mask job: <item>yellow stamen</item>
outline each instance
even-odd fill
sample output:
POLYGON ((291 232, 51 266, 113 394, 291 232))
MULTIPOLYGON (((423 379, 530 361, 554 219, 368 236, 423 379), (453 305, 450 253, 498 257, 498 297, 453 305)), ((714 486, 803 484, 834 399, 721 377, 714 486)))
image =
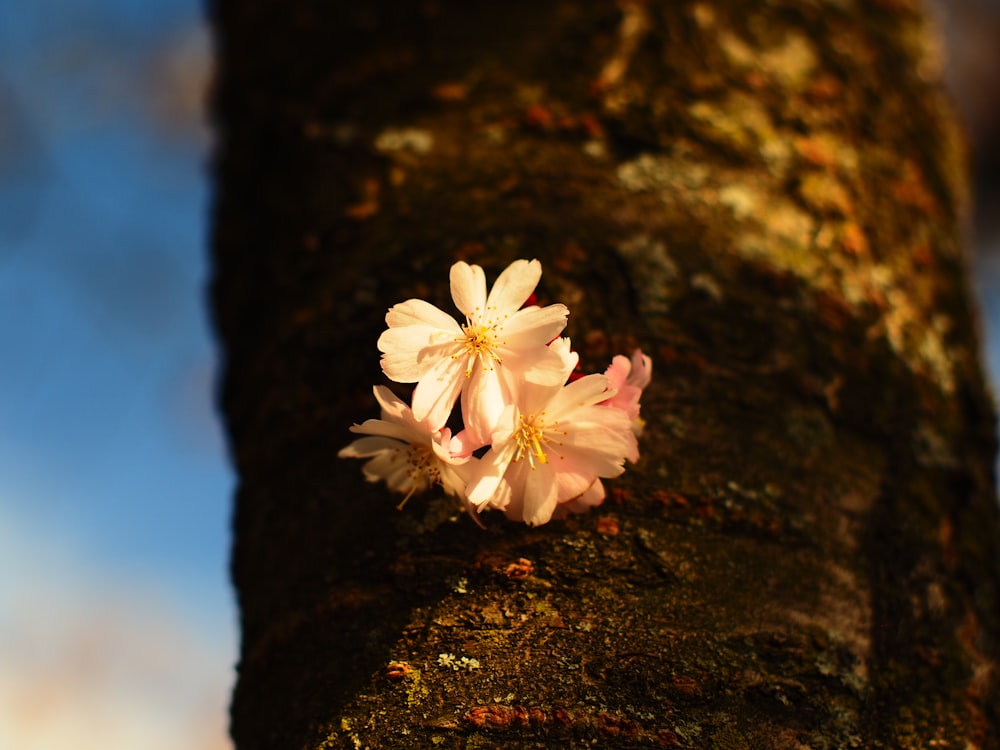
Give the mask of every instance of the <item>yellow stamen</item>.
MULTIPOLYGON (((533 414, 526 417, 521 414, 520 419, 521 425, 514 437, 517 447, 517 451, 513 460, 517 461, 524 457, 526 457, 532 469, 536 469, 536 463, 543 464, 548 462, 545 446, 550 442, 550 438, 545 435, 545 424, 541 414, 537 416, 533 414)), ((555 428, 555 423, 549 427, 550 431, 555 428)))

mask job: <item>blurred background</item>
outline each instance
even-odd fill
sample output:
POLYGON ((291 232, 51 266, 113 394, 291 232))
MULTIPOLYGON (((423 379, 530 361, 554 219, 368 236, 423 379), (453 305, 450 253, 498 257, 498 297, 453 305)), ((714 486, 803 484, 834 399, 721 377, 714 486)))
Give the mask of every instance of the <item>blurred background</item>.
MULTIPOLYGON (((216 750, 227 747, 227 707, 237 649, 236 614, 227 576, 229 504, 233 483, 212 401, 215 358, 205 305, 209 187, 207 164, 210 137, 202 107, 211 67, 211 48, 200 4, 194 0, 28 0, 0 5, 0 582, 0 748, 15 750, 216 750)), ((990 367, 1000 371, 1000 0, 944 0, 936 7, 949 43, 950 81, 977 147, 976 284, 985 314, 990 367)))

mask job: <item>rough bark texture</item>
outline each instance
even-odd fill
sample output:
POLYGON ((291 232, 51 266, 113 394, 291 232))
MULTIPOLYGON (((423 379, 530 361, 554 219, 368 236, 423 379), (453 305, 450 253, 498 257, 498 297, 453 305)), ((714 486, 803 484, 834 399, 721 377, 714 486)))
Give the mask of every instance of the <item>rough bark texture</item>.
POLYGON ((214 0, 218 53, 214 308, 227 361, 222 398, 239 475, 233 570, 242 612, 243 646, 231 726, 238 748, 487 748, 560 746, 738 748, 1000 748, 998 515, 993 486, 994 426, 963 276, 963 152, 938 85, 936 48, 911 0, 622 2, 214 0), (413 499, 401 513, 383 486, 366 485, 357 462, 336 459, 351 423, 377 415, 369 387, 380 378, 376 342, 387 306, 417 295, 448 309, 447 268, 459 257, 484 265, 491 276, 519 256, 543 261, 542 302, 563 301, 573 311, 568 331, 591 372, 637 344, 653 355, 656 376, 644 399, 643 455, 596 512, 532 529, 487 514, 484 532, 440 493, 413 499))

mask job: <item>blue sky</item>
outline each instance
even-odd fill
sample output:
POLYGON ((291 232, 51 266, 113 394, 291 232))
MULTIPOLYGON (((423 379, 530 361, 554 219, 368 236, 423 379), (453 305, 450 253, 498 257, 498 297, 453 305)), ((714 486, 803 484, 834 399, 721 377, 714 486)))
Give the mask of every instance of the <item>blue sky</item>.
POLYGON ((34 750, 90 746, 114 750, 150 746, 151 727, 161 747, 227 748, 225 711, 236 652, 236 617, 226 569, 232 478, 212 400, 215 360, 204 296, 207 276, 208 132, 199 109, 208 71, 209 45, 197 2, 48 0, 0 5, 0 261, 0 515, 0 747, 34 750))
MULTIPOLYGON (((22 750, 124 750, 186 747, 201 750, 226 749, 226 708, 236 652, 235 608, 227 577, 228 523, 233 482, 212 400, 216 364, 206 307, 209 136, 200 109, 211 54, 199 4, 191 0, 38 0, 0 5, 0 310, 0 561, 0 747, 22 750)), ((989 359, 1000 373, 1000 252, 1000 247, 982 263, 978 281, 993 324, 989 359)))

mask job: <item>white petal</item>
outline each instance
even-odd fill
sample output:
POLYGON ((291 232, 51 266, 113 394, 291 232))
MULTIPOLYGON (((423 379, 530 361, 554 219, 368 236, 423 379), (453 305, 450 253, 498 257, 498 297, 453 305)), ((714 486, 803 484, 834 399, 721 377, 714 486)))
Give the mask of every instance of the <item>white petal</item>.
POLYGON ((539 281, 542 273, 541 263, 537 260, 516 260, 501 273, 491 289, 486 305, 502 312, 511 312, 519 309, 533 292, 539 281))
POLYGON ((410 423, 414 422, 409 406, 387 387, 379 385, 373 386, 373 393, 380 406, 382 414, 382 418, 403 423, 410 423))
POLYGON ((405 327, 419 325, 459 335, 462 331, 454 318, 435 306, 421 299, 414 298, 396 305, 389 309, 386 316, 386 323, 391 328, 405 327))
POLYGON ((515 378, 539 385, 562 387, 573 370, 578 359, 574 352, 570 358, 565 358, 550 347, 543 347, 533 351, 535 356, 508 356, 504 358, 504 364, 511 375, 515 378))
POLYGON ((560 418, 565 415, 569 415, 577 409, 591 406, 607 399, 614 395, 615 391, 609 388, 610 384, 606 376, 598 374, 592 374, 579 379, 567 385, 555 396, 549 406, 553 418, 560 418))
POLYGON ((554 514, 554 518, 564 518, 570 513, 583 513, 591 508, 602 504, 606 496, 606 492, 600 479, 596 479, 593 483, 586 491, 577 497, 565 502, 560 502, 554 514))
POLYGON ((453 354, 461 351, 461 346, 453 340, 443 343, 436 342, 434 335, 436 331, 425 326, 408 326, 403 328, 389 329, 383 332, 378 341, 378 347, 382 351, 381 366, 386 376, 392 380, 403 383, 416 382, 422 378, 442 359, 450 359, 453 354))
POLYGON ((409 465, 407 461, 394 451, 385 451, 378 454, 363 465, 362 470, 368 482, 376 482, 382 480, 387 480, 391 476, 397 475, 401 468, 405 472, 409 465))
POLYGON ((351 426, 350 431, 359 434, 391 438, 406 444, 413 443, 427 443, 430 438, 430 433, 421 433, 414 426, 378 419, 368 419, 363 424, 351 426))
POLYGON ((500 417, 510 400, 496 368, 484 369, 478 366, 467 380, 462 391, 462 411, 466 428, 474 441, 484 445, 489 441, 500 417))
POLYGON ((414 418, 422 422, 426 422, 431 429, 440 429, 445 425, 465 380, 463 359, 449 356, 439 358, 431 368, 421 377, 414 391, 412 407, 414 418))
POLYGON ((477 265, 470 265, 461 261, 453 265, 450 272, 450 283, 452 297, 457 308, 463 316, 471 318, 477 314, 482 314, 487 304, 486 297, 486 281, 483 269, 477 265))
POLYGON ((554 304, 543 308, 531 307, 519 310, 503 323, 502 345, 506 348, 519 349, 546 345, 561 334, 567 323, 569 309, 561 304, 554 304))
POLYGON ((390 438, 379 436, 371 436, 358 439, 343 448, 338 452, 338 456, 342 458, 364 458, 373 456, 383 451, 389 451, 403 447, 404 444, 396 440, 390 438))
POLYGON ((544 524, 550 520, 557 503, 558 484, 556 480, 556 473, 549 464, 543 464, 526 470, 522 469, 526 475, 523 493, 523 506, 522 513, 524 521, 531 526, 536 526, 544 524))
POLYGON ((467 495, 470 502, 477 506, 481 507, 490 502, 493 496, 501 482, 514 454, 513 442, 498 450, 496 446, 486 453, 471 472, 468 480, 467 495))

